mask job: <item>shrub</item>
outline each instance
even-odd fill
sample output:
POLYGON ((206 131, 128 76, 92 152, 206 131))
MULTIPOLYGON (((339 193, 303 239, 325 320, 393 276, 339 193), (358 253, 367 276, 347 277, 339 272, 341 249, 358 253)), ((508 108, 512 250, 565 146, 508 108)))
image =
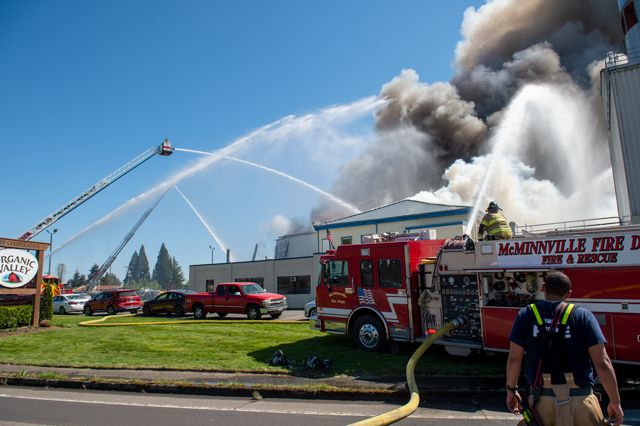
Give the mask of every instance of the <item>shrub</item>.
POLYGON ((54 290, 54 286, 50 285, 46 285, 42 291, 40 308, 40 313, 39 320, 52 320, 53 316, 53 304, 54 290))
POLYGON ((16 306, 0 306, 0 329, 13 328, 30 325, 32 316, 33 306, 29 305, 20 305, 16 306))

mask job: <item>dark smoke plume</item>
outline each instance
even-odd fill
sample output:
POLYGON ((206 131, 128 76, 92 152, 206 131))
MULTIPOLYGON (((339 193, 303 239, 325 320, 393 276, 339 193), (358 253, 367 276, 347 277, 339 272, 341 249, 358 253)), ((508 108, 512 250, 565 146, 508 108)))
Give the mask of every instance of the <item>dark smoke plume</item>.
MULTIPOLYGON (((592 95, 594 117, 599 107, 598 72, 607 51, 620 51, 623 46, 616 2, 611 0, 490 0, 479 9, 469 8, 465 13, 461 28, 463 39, 457 44, 455 64, 457 72, 450 83, 423 84, 414 70, 404 70, 380 91, 389 102, 377 115, 378 138, 368 151, 346 166, 331 191, 363 210, 372 208, 408 197, 421 191, 433 191, 442 185, 444 171, 458 159, 465 161, 489 151, 487 144, 493 126, 497 123, 512 98, 521 88, 530 83, 555 85, 569 93, 585 92, 592 95)), ((535 148, 537 139, 544 137, 544 132, 529 131, 530 139, 519 141, 526 149, 531 165, 542 166, 549 152, 535 148)), ((329 219, 319 214, 327 206, 321 206, 312 213, 313 220, 329 219)), ((554 177, 541 166, 540 178, 550 179, 554 177)), ((595 129, 597 133, 604 135, 603 129, 595 129)), ((573 188, 562 188, 570 192, 573 188)))

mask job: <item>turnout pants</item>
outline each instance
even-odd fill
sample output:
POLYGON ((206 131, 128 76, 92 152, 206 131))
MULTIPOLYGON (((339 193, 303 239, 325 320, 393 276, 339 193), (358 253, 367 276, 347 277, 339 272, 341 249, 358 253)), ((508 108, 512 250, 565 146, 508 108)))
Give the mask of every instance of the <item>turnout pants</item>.
POLYGON ((572 393, 579 389, 573 382, 573 378, 568 380, 568 384, 558 385, 554 385, 550 384, 550 378, 546 378, 543 388, 543 394, 535 398, 535 407, 534 404, 534 396, 529 396, 529 405, 534 408, 538 415, 544 426, 581 426, 602 425, 606 423, 597 396, 591 392, 587 395, 581 395, 571 396, 572 393))

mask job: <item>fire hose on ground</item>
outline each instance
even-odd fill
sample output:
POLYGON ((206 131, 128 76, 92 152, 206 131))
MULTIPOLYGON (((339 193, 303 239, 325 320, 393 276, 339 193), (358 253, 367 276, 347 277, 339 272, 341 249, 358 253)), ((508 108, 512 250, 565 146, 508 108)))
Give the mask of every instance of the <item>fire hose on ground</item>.
POLYGON ((302 321, 288 320, 249 320, 245 319, 231 320, 222 320, 218 319, 214 320, 180 320, 158 321, 132 322, 106 323, 107 320, 111 318, 121 318, 129 316, 136 316, 133 314, 125 314, 127 315, 113 316, 105 316, 101 318, 85 321, 77 324, 78 326, 85 327, 110 327, 133 326, 140 326, 186 324, 217 324, 232 323, 253 324, 258 323, 281 324, 300 324, 302 321))
POLYGON ((380 426, 392 424, 411 415, 418 407, 420 400, 418 387, 415 380, 414 372, 417 362, 432 344, 443 335, 460 326, 466 324, 467 320, 465 316, 461 316, 443 326, 423 342, 414 353, 411 357, 406 367, 406 376, 409 389, 411 396, 409 402, 403 406, 383 414, 351 424, 350 426, 380 426))

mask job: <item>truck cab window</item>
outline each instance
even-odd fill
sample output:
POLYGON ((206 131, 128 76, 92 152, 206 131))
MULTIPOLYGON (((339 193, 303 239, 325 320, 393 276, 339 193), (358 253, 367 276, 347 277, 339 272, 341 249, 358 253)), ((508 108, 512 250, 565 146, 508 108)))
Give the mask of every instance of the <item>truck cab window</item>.
POLYGON ((349 285, 348 261, 331 261, 327 263, 327 273, 326 277, 328 285, 336 286, 345 287, 349 285))
POLYGON ((361 287, 374 287, 373 266, 373 262, 370 260, 362 260, 360 264, 361 282, 361 287))
POLYGON ((382 259, 378 261, 379 286, 385 288, 402 288, 402 274, 401 261, 398 259, 382 259))
POLYGON ((217 286, 215 294, 218 296, 225 296, 226 288, 225 286, 217 286))

